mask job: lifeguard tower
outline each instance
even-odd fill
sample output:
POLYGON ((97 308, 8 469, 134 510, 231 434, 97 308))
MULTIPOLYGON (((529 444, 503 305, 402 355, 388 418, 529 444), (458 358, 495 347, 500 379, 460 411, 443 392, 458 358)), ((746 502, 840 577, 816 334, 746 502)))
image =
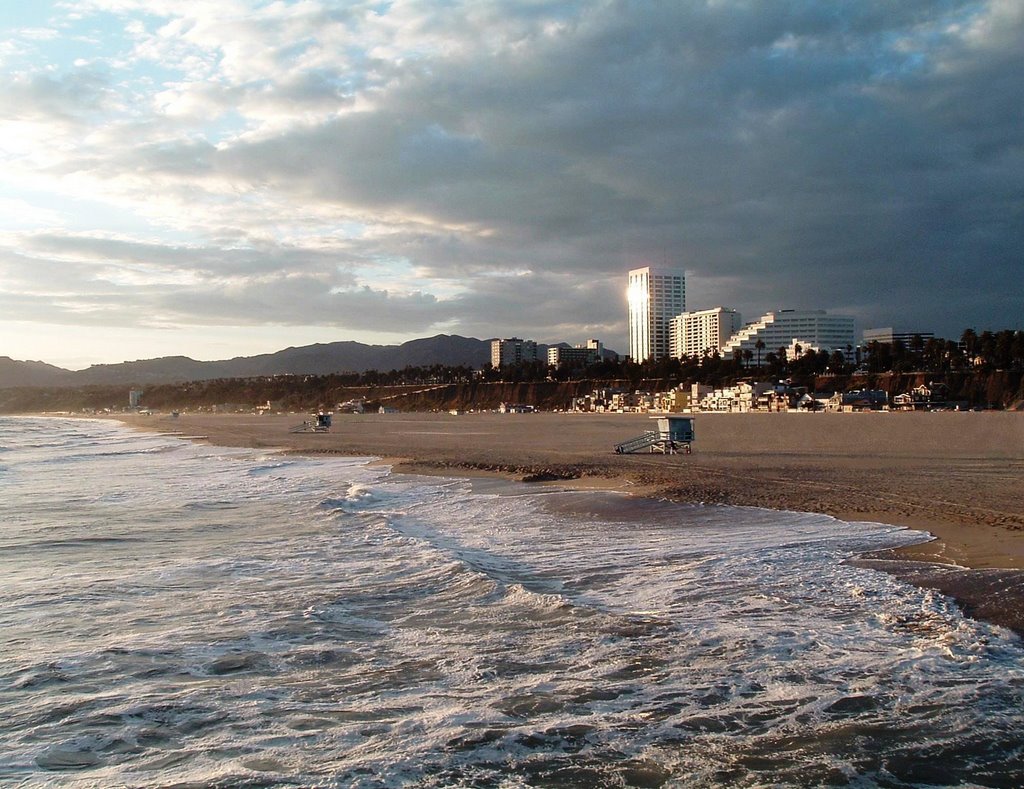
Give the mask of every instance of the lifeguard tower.
POLYGON ((330 432, 332 421, 332 413, 320 412, 311 416, 312 420, 306 421, 290 430, 291 433, 315 432, 330 432))
POLYGON ((615 445, 614 451, 619 454, 634 453, 646 450, 652 453, 659 452, 664 454, 691 453, 691 445, 694 440, 694 418, 690 416, 669 415, 651 418, 657 420, 657 430, 648 431, 644 434, 615 445))

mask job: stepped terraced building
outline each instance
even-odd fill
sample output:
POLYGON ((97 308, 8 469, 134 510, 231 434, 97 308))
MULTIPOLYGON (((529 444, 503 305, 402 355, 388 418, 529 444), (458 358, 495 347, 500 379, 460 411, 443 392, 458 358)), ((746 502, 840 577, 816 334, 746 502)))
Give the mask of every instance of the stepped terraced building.
POLYGON ((854 329, 854 318, 850 316, 830 314, 823 310, 778 310, 767 313, 758 320, 748 325, 731 337, 721 350, 722 357, 731 357, 736 350, 750 350, 755 360, 761 355, 777 352, 780 347, 790 347, 794 341, 800 345, 829 351, 840 350, 846 355, 855 344, 854 329), (758 341, 764 342, 759 350, 758 341))

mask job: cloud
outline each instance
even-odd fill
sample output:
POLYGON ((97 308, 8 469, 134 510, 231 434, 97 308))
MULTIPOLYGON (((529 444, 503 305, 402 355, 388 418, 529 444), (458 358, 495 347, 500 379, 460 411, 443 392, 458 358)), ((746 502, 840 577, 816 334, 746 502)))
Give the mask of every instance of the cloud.
POLYGON ((61 125, 71 123, 81 124, 110 107, 115 95, 106 76, 89 67, 81 67, 64 74, 56 74, 46 71, 16 74, 0 91, 0 119, 47 122, 61 125))
POLYGON ((159 306, 173 318, 198 318, 211 325, 320 325, 337 329, 386 332, 396 332, 395 319, 401 319, 405 331, 427 331, 435 324, 450 317, 450 311, 433 296, 420 292, 394 294, 365 286, 348 289, 332 288, 327 278, 291 276, 239 282, 217 289, 179 289, 160 299, 159 306))
MULTIPOLYGON (((42 208, 37 191, 88 195, 146 226, 130 235, 99 223, 90 236, 54 225, 21 239, 0 262, 21 276, 24 256, 67 268, 85 295, 103 280, 133 321, 155 312, 182 324, 314 320, 330 330, 354 327, 409 334, 441 328, 484 336, 532 333, 546 340, 599 338, 624 344, 622 281, 630 266, 667 263, 690 271, 689 306, 735 305, 749 318, 780 306, 853 311, 863 325, 907 322, 920 329, 957 334, 966 325, 1008 327, 1024 315, 1019 292, 1024 234, 1023 11, 1011 0, 795 3, 434 2, 273 3, 88 0, 62 23, 95 33, 100 19, 115 19, 128 36, 77 59, 94 65, 37 65, 16 55, 47 44, 29 33, 8 42, 4 161, 11 180, 42 208), (44 129, 58 131, 57 146, 44 142, 44 129)), ((95 309, 116 320, 116 298, 95 309)))
POLYGON ((7 320, 29 320, 40 311, 49 311, 51 319, 62 324, 80 321, 94 325, 133 327, 199 323, 203 325, 320 325, 336 329, 357 329, 361 331, 396 331, 393 321, 400 315, 403 330, 426 330, 436 323, 454 319, 452 308, 434 296, 416 290, 399 294, 359 285, 350 271, 338 263, 341 253, 275 246, 261 249, 235 249, 178 247, 98 237, 47 235, 30 235, 8 240, 6 254, 0 246, 7 320), (24 254, 12 251, 14 246, 24 249, 24 254))

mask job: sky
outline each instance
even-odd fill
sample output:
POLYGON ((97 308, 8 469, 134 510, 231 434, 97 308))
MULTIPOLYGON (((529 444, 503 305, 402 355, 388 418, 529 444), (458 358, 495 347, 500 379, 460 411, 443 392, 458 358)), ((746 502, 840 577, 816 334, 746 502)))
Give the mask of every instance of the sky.
POLYGON ((577 343, 594 336, 615 350, 626 351, 626 271, 647 264, 687 271, 687 309, 732 306, 748 321, 773 308, 821 309, 856 316, 858 329, 886 326, 958 337, 964 328, 1024 328, 1024 0, 791 0, 382 1, 258 0, 0 0, 0 354, 70 367, 171 355, 221 359, 340 339, 388 345, 440 333, 577 343))

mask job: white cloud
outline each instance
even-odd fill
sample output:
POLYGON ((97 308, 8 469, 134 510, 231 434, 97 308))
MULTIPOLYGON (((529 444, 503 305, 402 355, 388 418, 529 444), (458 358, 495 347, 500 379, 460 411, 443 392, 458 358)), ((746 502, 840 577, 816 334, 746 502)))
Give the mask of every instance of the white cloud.
MULTIPOLYGON (((85 0, 59 6, 54 26, 80 49, 66 65, 40 66, 49 38, 28 30, 1 43, 0 150, 12 204, 48 233, 0 242, 0 277, 28 277, 26 255, 52 274, 64 266, 84 302, 64 293, 53 321, 85 313, 92 320, 137 324, 148 314, 184 324, 320 321, 329 340, 337 329, 406 327, 413 334, 443 325, 467 333, 596 334, 621 345, 621 272, 636 264, 669 261, 692 271, 691 306, 724 302, 752 314, 777 306, 858 305, 863 322, 892 322, 895 314, 940 331, 959 331, 959 323, 1007 323, 1022 312, 1007 307, 999 284, 1020 267, 1022 173, 1020 3, 838 2, 830 5, 565 3, 295 2, 85 0), (56 204, 78 196, 106 206, 111 217, 89 236, 62 222, 56 204), (946 290, 970 271, 970 312, 950 316, 946 290), (515 283, 490 275, 531 270, 515 283)), ((41 319, 48 314, 46 279, 36 277, 25 300, 41 319)))

